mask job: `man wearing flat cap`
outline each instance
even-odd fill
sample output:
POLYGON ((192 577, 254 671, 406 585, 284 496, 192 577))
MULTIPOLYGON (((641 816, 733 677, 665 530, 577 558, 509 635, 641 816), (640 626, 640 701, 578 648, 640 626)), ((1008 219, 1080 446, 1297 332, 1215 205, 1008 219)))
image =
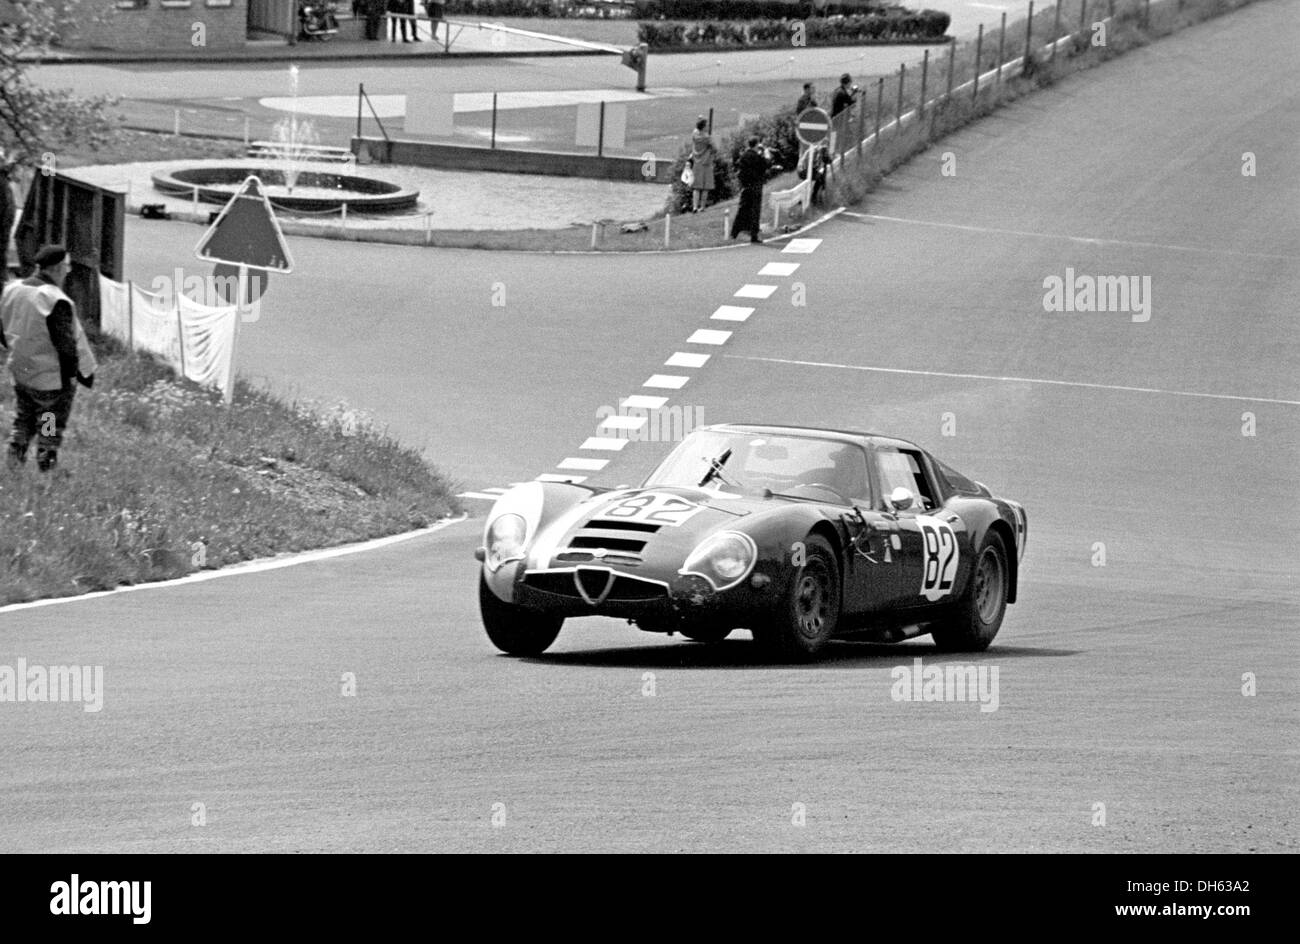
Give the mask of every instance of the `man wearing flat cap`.
POLYGON ((61 288, 69 269, 66 249, 60 245, 44 245, 35 256, 37 272, 25 280, 9 282, 0 295, 0 347, 7 348, 17 401, 17 410, 8 452, 9 462, 16 467, 26 461, 30 440, 37 440, 36 461, 40 471, 49 471, 57 465, 58 450, 71 412, 77 383, 92 387, 97 363, 72 301, 61 288))

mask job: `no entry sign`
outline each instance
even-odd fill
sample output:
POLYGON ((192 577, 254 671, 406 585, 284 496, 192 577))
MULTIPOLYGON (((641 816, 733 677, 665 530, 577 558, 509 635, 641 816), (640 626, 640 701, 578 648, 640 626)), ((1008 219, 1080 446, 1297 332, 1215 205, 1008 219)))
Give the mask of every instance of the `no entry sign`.
POLYGON ((811 146, 819 144, 829 136, 831 125, 830 115, 823 109, 816 107, 811 107, 801 112, 797 117, 796 133, 799 140, 806 145, 811 146))

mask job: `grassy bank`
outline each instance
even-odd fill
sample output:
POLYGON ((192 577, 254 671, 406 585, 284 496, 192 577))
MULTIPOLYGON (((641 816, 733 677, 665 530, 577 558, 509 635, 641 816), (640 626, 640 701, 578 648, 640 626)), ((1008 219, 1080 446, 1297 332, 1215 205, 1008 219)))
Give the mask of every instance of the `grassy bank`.
MULTIPOLYGON (((0 465, 0 605, 170 578, 251 559, 367 539, 423 527, 458 509, 450 483, 415 451, 403 446, 357 412, 286 403, 241 384, 229 409, 214 393, 175 379, 171 371, 146 355, 129 354, 109 339, 96 342, 102 361, 93 390, 80 389, 56 473, 41 475, 33 458, 15 473, 0 465)), ((6 440, 14 411, 7 382, 0 393, 0 431, 6 440)))

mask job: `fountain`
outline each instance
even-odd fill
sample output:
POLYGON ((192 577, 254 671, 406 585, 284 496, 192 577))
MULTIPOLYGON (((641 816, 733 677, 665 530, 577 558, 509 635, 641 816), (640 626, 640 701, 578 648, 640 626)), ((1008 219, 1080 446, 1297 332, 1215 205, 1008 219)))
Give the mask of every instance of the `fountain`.
POLYGON ((260 177, 273 207, 281 211, 328 212, 344 207, 361 212, 385 212, 416 207, 419 192, 375 178, 330 171, 305 169, 317 152, 319 135, 310 121, 299 119, 297 111, 299 72, 297 65, 291 65, 289 71, 292 101, 289 115, 275 123, 272 133, 272 146, 260 164, 248 164, 192 167, 154 173, 152 179, 155 190, 173 196, 197 199, 205 203, 226 204, 250 174, 260 177))

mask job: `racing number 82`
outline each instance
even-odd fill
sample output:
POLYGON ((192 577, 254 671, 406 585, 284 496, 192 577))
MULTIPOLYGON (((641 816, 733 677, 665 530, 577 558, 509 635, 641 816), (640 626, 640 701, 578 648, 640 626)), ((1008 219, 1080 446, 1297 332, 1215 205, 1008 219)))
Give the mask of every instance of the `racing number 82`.
POLYGON ((694 514, 701 510, 701 506, 683 499, 668 495, 653 493, 625 499, 608 508, 602 513, 602 517, 670 526, 678 526, 694 514))
POLYGON ((923 542, 924 563, 921 595, 933 600, 951 593, 957 565, 957 541, 952 528, 944 522, 933 520, 923 520, 919 524, 923 542))

